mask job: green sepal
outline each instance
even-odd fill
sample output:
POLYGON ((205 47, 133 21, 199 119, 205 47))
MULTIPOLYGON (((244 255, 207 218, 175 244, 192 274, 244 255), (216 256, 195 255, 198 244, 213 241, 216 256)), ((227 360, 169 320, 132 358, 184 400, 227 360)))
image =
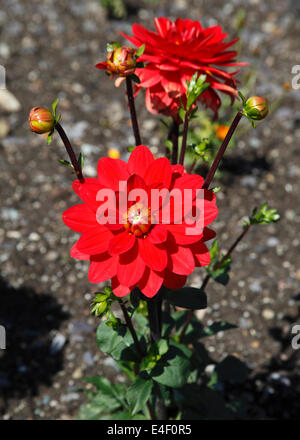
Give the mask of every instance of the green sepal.
POLYGON ((108 52, 112 52, 113 51, 117 48, 119 48, 122 46, 117 42, 109 42, 111 43, 107 43, 106 47, 106 51, 108 52))
POLYGON ((133 74, 130 75, 131 80, 138 84, 140 84, 140 80, 138 76, 137 75, 133 73, 133 74))
POLYGON ((145 44, 144 44, 138 48, 135 55, 136 55, 136 58, 138 58, 144 53, 145 49, 145 44))

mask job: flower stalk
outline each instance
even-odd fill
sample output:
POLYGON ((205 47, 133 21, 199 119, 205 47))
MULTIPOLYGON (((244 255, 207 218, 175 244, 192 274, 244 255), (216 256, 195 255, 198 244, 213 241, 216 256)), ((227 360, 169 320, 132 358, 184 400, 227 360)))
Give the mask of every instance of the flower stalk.
POLYGON ((135 105, 133 93, 132 82, 130 76, 126 76, 126 85, 127 89, 128 101, 130 112, 132 124, 136 145, 137 146, 142 144, 141 138, 139 130, 138 122, 137 118, 135 105))
POLYGON ((65 146, 67 152, 69 156, 74 169, 77 176, 81 183, 85 182, 84 181, 84 177, 83 176, 81 167, 77 159, 71 144, 62 126, 57 122, 55 126, 55 128, 58 132, 65 146))
POLYGON ((243 115, 240 111, 239 111, 235 117, 222 144, 220 147, 216 157, 215 157, 214 161, 204 182, 203 187, 204 189, 208 189, 209 186, 213 178, 221 160, 232 137, 243 115))
POLYGON ((168 138, 172 143, 173 147, 172 150, 171 163, 174 164, 172 165, 177 164, 178 156, 178 146, 179 128, 178 123, 175 121, 173 121, 169 132, 168 138))
POLYGON ((131 334, 134 341, 135 346, 137 351, 141 358, 145 357, 144 356, 144 352, 137 337, 137 335, 132 323, 131 319, 128 314, 127 310, 121 298, 118 298, 118 301, 124 316, 125 321, 128 328, 131 334))
POLYGON ((188 131, 189 121, 189 113, 190 112, 186 111, 185 115, 183 132, 182 143, 180 157, 179 164, 182 165, 184 164, 184 159, 186 150, 187 140, 188 131))

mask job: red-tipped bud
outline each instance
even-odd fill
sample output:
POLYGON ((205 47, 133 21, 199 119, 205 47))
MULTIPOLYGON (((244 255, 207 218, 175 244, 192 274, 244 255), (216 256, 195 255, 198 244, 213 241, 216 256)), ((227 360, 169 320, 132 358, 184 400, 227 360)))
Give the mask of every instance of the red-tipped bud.
POLYGON ((121 77, 125 77, 133 74, 135 70, 136 66, 136 49, 130 47, 124 46, 120 47, 112 45, 112 50, 109 50, 107 56, 107 61, 97 64, 96 67, 100 69, 105 69, 109 75, 120 75, 121 77))
POLYGON ((268 104, 267 100, 265 98, 257 96, 254 96, 249 98, 246 102, 244 106, 244 112, 248 118, 252 119, 253 120, 260 120, 264 119, 267 115, 269 111, 268 104))
POLYGON ((30 112, 28 120, 29 120, 30 130, 38 134, 48 133, 53 130, 55 123, 55 119, 51 111, 45 108, 39 107, 34 107, 30 112))

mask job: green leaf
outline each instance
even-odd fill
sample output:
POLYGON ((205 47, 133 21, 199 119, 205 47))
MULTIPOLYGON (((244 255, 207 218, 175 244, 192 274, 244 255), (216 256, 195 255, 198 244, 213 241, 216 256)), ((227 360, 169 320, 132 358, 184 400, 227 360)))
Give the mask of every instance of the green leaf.
POLYGON ((116 360, 133 361, 138 361, 138 355, 136 352, 132 337, 127 327, 123 324, 119 325, 115 328, 111 326, 108 326, 104 321, 98 327, 96 336, 98 345, 101 351, 108 354, 116 360))
POLYGON ((214 260, 217 255, 218 255, 219 251, 219 246, 218 239, 215 239, 212 244, 209 251, 211 259, 212 260, 214 260))
POLYGON ((58 162, 65 166, 67 166, 73 168, 73 165, 69 162, 68 161, 63 159, 59 159, 58 162))
POLYGON ((264 203, 259 210, 256 206, 256 208, 254 208, 247 224, 267 224, 279 221, 280 220, 280 216, 277 211, 276 209, 268 209, 268 204, 264 203))
POLYGON ((179 116, 182 121, 183 121, 185 120, 186 112, 183 107, 180 107, 178 113, 179 116))
POLYGON ((201 309, 205 309, 207 306, 207 298, 205 293, 203 290, 191 287, 187 287, 177 290, 170 290, 165 293, 165 299, 170 303, 176 306, 196 310, 201 309))
POLYGON ((243 103, 243 106, 246 102, 246 99, 240 90, 239 92, 238 90, 238 94, 241 99, 243 103))
POLYGON ((210 273, 212 277, 214 280, 215 281, 225 286, 226 285, 228 284, 229 280, 229 276, 228 272, 230 268, 230 266, 225 267, 221 268, 220 268, 214 271, 212 270, 210 273))
POLYGON ((169 348, 168 352, 163 355, 149 374, 152 379, 161 384, 167 386, 174 388, 179 388, 183 386, 186 382, 190 374, 190 360, 192 353, 185 345, 179 344, 172 341, 169 348))
POLYGON ((213 419, 233 419, 233 414, 227 406, 227 403, 219 393, 207 387, 199 385, 193 383, 185 385, 181 390, 175 390, 174 395, 176 402, 182 410, 183 412, 182 418, 186 420, 213 419))
POLYGON ((47 144, 50 145, 52 141, 52 137, 53 131, 52 131, 48 134, 47 139, 47 144))
POLYGON ((82 153, 80 153, 78 158, 78 162, 81 168, 82 169, 83 169, 84 163, 84 157, 82 153))
POLYGON ((58 97, 52 104, 52 110, 54 118, 56 118, 56 109, 59 101, 58 97))
POLYGON ((127 400, 130 406, 133 415, 142 410, 144 406, 150 398, 153 385, 153 380, 144 380, 141 376, 137 376, 136 380, 129 388, 127 392, 127 400))
POLYGON ((168 350, 169 348, 168 343, 166 339, 160 339, 156 344, 157 346, 158 354, 161 356, 165 354, 168 350))
POLYGON ((110 413, 124 407, 126 408, 127 405, 125 397, 126 390, 125 385, 118 384, 114 384, 110 383, 108 379, 101 377, 87 377, 83 379, 95 385, 98 391, 91 399, 90 402, 82 406, 79 413, 79 419, 98 419, 104 413, 110 413))
POLYGON ((146 64, 143 62, 137 62, 136 65, 137 68, 144 68, 146 64))
POLYGON ((145 44, 144 44, 138 48, 136 52, 136 56, 137 58, 139 57, 144 53, 145 49, 145 44))
MULTIPOLYGON (((126 388, 124 384, 112 384, 108 379, 104 377, 94 376, 91 376, 87 377, 82 378, 87 382, 93 384, 97 389, 100 392, 104 395, 109 396, 116 400, 120 405, 125 403, 126 404, 125 394, 126 388)), ((97 397, 98 393, 94 396, 97 397)))
POLYGON ((140 81, 139 77, 135 74, 134 73, 130 75, 130 78, 135 82, 139 84, 140 82, 140 81))
POLYGON ((165 146, 171 151, 173 147, 173 145, 171 141, 167 139, 165 141, 165 146))

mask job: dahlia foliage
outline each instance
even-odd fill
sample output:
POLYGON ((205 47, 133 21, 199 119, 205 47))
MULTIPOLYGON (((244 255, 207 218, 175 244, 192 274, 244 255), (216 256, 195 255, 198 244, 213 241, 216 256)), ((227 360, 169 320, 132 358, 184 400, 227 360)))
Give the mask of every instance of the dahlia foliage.
POLYGON ((71 251, 71 257, 86 261, 89 265, 88 278, 91 283, 100 284, 101 291, 94 294, 92 313, 102 319, 97 331, 97 342, 103 352, 110 355, 132 382, 129 389, 125 383, 114 385, 102 377, 86 378, 97 388, 90 402, 81 409, 79 418, 171 419, 188 418, 192 407, 192 418, 203 416, 204 405, 222 406, 214 388, 215 377, 203 378, 205 367, 210 358, 199 338, 234 327, 227 323, 214 323, 210 328, 204 329, 193 314, 195 309, 205 309, 207 305, 206 288, 211 279, 224 285, 228 282, 231 255, 236 246, 254 224, 265 224, 277 221, 279 217, 275 210, 268 210, 266 203, 259 209, 255 209, 243 226, 243 231, 224 256, 219 254, 217 240, 212 241, 216 234, 210 227, 217 215, 216 196, 217 189, 212 187, 212 181, 230 140, 242 117, 257 121, 262 119, 269 113, 265 98, 253 97, 246 100, 240 92, 241 106, 230 126, 219 135, 223 142, 205 178, 193 172, 201 156, 195 146, 188 144, 188 130, 199 104, 210 108, 216 118, 223 94, 228 94, 232 100, 238 95, 234 67, 243 64, 236 61, 237 52, 231 49, 236 40, 225 41, 227 36, 218 25, 206 29, 197 21, 177 19, 174 23, 163 17, 154 20, 156 31, 151 31, 138 24, 133 24, 131 37, 123 34, 135 47, 122 46, 116 42, 107 44, 107 60, 98 63, 96 67, 107 72, 110 77, 116 78, 116 86, 125 81, 128 104, 136 146, 129 149, 131 153, 127 162, 119 158, 120 152, 115 150, 107 157, 99 158, 96 178, 84 177, 83 155, 77 156, 60 122, 60 115, 56 115, 57 99, 53 104, 51 111, 41 107, 34 107, 29 116, 30 129, 37 134, 48 134, 48 144, 55 130, 61 138, 71 161, 59 160, 62 164, 72 168, 77 177, 73 184, 73 189, 79 199, 77 204, 68 208, 63 214, 63 220, 68 227, 80 234, 71 251), (152 113, 161 113, 173 119, 164 121, 168 129, 165 158, 161 147, 156 157, 142 142, 134 99, 143 88, 146 93, 146 107, 152 113), (204 276, 202 284, 196 287, 188 287, 188 278, 198 267, 204 276), (187 167, 187 150, 195 152, 194 161, 187 167), (115 306, 119 306, 123 315, 123 321, 116 313, 115 306))

